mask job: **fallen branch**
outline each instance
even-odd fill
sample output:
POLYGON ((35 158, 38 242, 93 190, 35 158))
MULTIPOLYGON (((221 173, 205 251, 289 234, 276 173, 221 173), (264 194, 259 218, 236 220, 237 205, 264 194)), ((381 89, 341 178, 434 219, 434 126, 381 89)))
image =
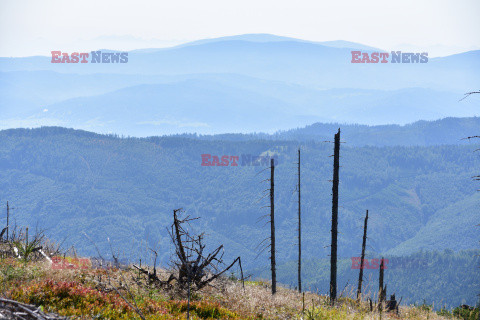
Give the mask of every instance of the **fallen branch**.
POLYGON ((60 316, 56 314, 52 313, 45 313, 39 308, 35 306, 4 298, 0 298, 0 318, 13 319, 38 320, 67 320, 69 317, 60 316))

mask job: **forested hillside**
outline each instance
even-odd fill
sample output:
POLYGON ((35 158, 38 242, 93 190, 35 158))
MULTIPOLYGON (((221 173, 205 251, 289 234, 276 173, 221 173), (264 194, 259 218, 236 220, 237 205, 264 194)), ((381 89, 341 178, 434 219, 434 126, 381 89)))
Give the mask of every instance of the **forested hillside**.
MULTIPOLYGON (((403 303, 420 305, 425 303, 431 305, 438 310, 442 308, 451 308, 464 304, 475 305, 478 301, 477 295, 480 284, 480 277, 477 270, 480 263, 479 250, 469 250, 457 252, 450 250, 439 252, 422 252, 400 257, 386 255, 385 283, 387 284, 387 295, 395 294, 397 299, 402 298, 403 303)), ((311 259, 304 262, 304 285, 309 291, 328 292, 329 280, 329 258, 311 259)), ((338 279, 338 286, 344 295, 351 295, 356 291, 359 269, 352 269, 352 258, 343 258, 339 260, 338 279)), ((367 296, 374 297, 378 294, 378 278, 379 272, 378 268, 372 269, 365 268, 364 273, 364 291, 367 296)), ((295 260, 279 266, 277 280, 295 288, 296 270, 295 260)), ((377 255, 367 253, 367 261, 372 261, 377 255)), ((268 277, 268 272, 264 271, 255 274, 261 277, 268 277)))
MULTIPOLYGON (((38 129, 16 129, 0 131, 0 202, 5 203, 8 199, 14 208, 11 218, 18 226, 35 225, 47 229, 48 236, 59 241, 67 235, 65 247, 74 245, 80 254, 93 255, 96 251, 83 232, 93 238, 101 251, 108 255, 110 251, 107 238, 123 257, 134 259, 141 255, 148 255, 148 247, 158 249, 162 264, 166 264, 172 250, 166 228, 171 222, 172 209, 183 207, 192 216, 203 217, 195 226, 207 232, 210 244, 224 243, 226 256, 242 256, 246 269, 268 270, 267 252, 259 253, 258 245, 265 237, 267 229, 261 217, 267 213, 267 199, 262 199, 262 191, 268 188, 264 181, 269 173, 264 166, 202 166, 201 154, 224 155, 277 155, 276 180, 277 257, 280 264, 296 259, 296 198, 294 193, 296 180, 296 150, 300 146, 303 151, 302 186, 304 233, 303 246, 305 260, 327 258, 330 237, 332 144, 327 142, 304 142, 275 140, 223 141, 179 137, 123 138, 61 128, 49 127, 38 129)), ((470 179, 479 171, 480 159, 473 151, 479 147, 473 143, 465 145, 375 147, 350 147, 348 139, 341 149, 339 232, 339 257, 360 256, 362 221, 366 209, 370 209, 369 244, 370 257, 377 258, 382 254, 403 255, 425 250, 459 250, 476 248, 478 244, 478 205, 480 194, 474 191, 479 187, 470 179)), ((316 280, 312 278, 307 281, 312 285, 316 280)), ((281 278, 287 285, 291 280, 281 278)))
POLYGON ((446 118, 434 121, 419 121, 405 125, 383 125, 373 126, 353 124, 329 123, 316 123, 300 128, 292 129, 284 131, 280 130, 273 134, 258 133, 246 134, 228 134, 206 135, 186 134, 176 135, 180 137, 185 137, 196 138, 204 140, 222 140, 241 141, 258 139, 275 140, 314 141, 323 141, 331 139, 331 133, 341 126, 343 139, 348 142, 348 146, 428 146, 449 144, 458 145, 469 145, 471 142, 464 139, 480 128, 480 117, 472 117, 470 118, 446 118))

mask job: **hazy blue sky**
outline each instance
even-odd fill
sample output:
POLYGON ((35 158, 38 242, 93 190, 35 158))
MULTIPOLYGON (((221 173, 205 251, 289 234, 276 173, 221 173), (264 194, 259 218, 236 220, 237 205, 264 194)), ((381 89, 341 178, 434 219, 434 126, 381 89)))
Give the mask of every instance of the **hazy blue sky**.
POLYGON ((276 0, 243 0, 239 1, 221 0, 128 1, 110 0, 50 1, 28 0, 0 0, 0 56, 21 56, 37 54, 48 54, 52 50, 72 51, 97 49, 101 48, 124 49, 165 46, 196 39, 247 33, 269 33, 318 41, 343 39, 378 47, 387 50, 408 49, 427 51, 433 56, 480 48, 480 0, 399 0, 395 1, 381 0, 364 1, 276 0))

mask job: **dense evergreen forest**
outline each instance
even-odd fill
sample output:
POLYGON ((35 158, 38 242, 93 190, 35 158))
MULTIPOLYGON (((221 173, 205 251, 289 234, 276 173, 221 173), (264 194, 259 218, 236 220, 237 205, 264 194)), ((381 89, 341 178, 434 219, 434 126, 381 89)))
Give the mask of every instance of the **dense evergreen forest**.
MULTIPOLYGON (((480 263, 479 250, 468 250, 457 252, 449 250, 431 252, 423 251, 413 254, 399 257, 393 256, 384 256, 388 261, 387 269, 385 269, 385 282, 387 286, 387 294, 396 294, 397 299, 402 298, 403 303, 420 305, 425 304, 432 305, 437 310, 444 308, 449 309, 463 304, 476 305, 478 290, 480 283, 480 277, 477 270, 480 263)), ((329 259, 311 259, 304 262, 304 268, 305 288, 312 291, 327 292, 329 283, 329 259)), ((359 269, 352 269, 352 258, 339 259, 338 280, 339 291, 345 296, 352 296, 357 283, 359 269)), ((378 267, 374 269, 364 269, 364 292, 370 297, 376 297, 378 286, 378 267)), ((278 267, 278 281, 287 284, 292 288, 296 286, 295 279, 295 261, 291 261, 278 267)), ((254 274, 266 278, 269 272, 258 271, 254 274)))
MULTIPOLYGON (((296 257, 296 200, 294 191, 296 180, 296 151, 299 146, 302 150, 303 255, 305 259, 305 287, 315 287, 322 291, 327 268, 320 268, 329 251, 331 202, 332 143, 307 139, 303 141, 254 138, 242 141, 188 137, 121 138, 55 127, 36 129, 16 129, 0 131, 0 202, 10 201, 15 208, 12 212, 12 219, 18 226, 39 225, 53 239, 64 242, 65 247, 74 246, 80 254, 95 255, 95 249, 83 234, 93 237, 102 252, 110 252, 107 237, 125 259, 133 260, 148 255, 148 247, 157 248, 161 264, 166 264, 172 251, 166 228, 170 223, 173 208, 183 208, 191 215, 201 217, 195 227, 207 232, 210 245, 224 243, 227 256, 241 256, 247 270, 259 275, 268 270, 267 251, 259 254, 258 245, 265 237, 267 230, 261 217, 267 213, 267 199, 262 197, 268 172, 266 165, 202 166, 202 154, 238 156, 275 156, 277 160, 276 180, 277 257, 279 265, 279 281, 288 285, 295 280, 293 261, 296 257)), ((479 147, 474 140, 465 145, 401 146, 350 146, 347 140, 342 146, 340 179, 339 256, 346 257, 341 265, 340 280, 350 278, 349 257, 359 256, 362 232, 362 220, 366 209, 370 210, 368 250, 369 258, 412 255, 422 250, 442 252, 422 255, 428 262, 429 268, 401 269, 385 273, 390 290, 416 301, 423 298, 451 305, 464 301, 471 303, 475 297, 469 283, 478 283, 478 275, 468 269, 479 262, 470 252, 454 254, 444 249, 457 251, 478 248, 478 205, 480 198, 477 185, 470 179, 479 171, 480 159, 473 151, 479 147), (433 290, 423 295, 425 286, 433 290)))
POLYGON ((190 137, 207 140, 225 140, 242 141, 255 139, 278 140, 311 141, 323 141, 331 139, 332 132, 334 132, 341 126, 343 139, 351 146, 364 146, 368 145, 373 146, 428 146, 450 144, 466 144, 464 138, 472 135, 472 132, 476 132, 480 126, 480 117, 472 117, 470 118, 446 118, 434 121, 419 121, 405 125, 381 125, 373 126, 353 124, 329 123, 315 123, 305 127, 287 130, 282 130, 272 134, 259 133, 245 134, 227 134, 207 135, 185 134, 176 136, 190 137))

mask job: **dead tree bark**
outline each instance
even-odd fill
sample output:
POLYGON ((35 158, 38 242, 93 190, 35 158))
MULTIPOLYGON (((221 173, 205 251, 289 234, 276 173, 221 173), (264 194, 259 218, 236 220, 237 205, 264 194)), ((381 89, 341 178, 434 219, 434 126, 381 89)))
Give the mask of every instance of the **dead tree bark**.
POLYGON ((331 257, 330 280, 330 301, 332 305, 335 302, 337 293, 337 248, 338 226, 338 197, 339 175, 339 166, 340 144, 340 128, 334 138, 334 166, 333 175, 332 198, 332 212, 331 241, 331 257))
POLYGON ((300 165, 301 161, 300 148, 298 150, 298 290, 301 294, 302 290, 301 271, 301 180, 300 165))
POLYGON ((9 241, 9 219, 10 209, 8 201, 7 202, 7 217, 6 234, 6 240, 9 241))
MULTIPOLYGON (((480 91, 471 91, 473 92, 469 92, 465 93, 463 98, 459 100, 461 101, 467 98, 468 97, 473 94, 480 94, 480 91)), ((480 175, 476 175, 478 176, 474 176, 473 179, 477 181, 480 181, 480 175)), ((466 139, 480 138, 480 136, 470 136, 472 137, 467 137, 466 139)), ((480 320, 480 314, 479 312, 478 320, 480 320)), ((475 150, 478 151, 478 150, 479 149, 475 150)), ((480 191, 480 190, 478 190, 476 191, 480 191)), ((480 226, 480 225, 478 225, 476 226, 480 226)))
POLYGON ((271 245, 270 249, 271 253, 271 264, 272 286, 272 295, 276 294, 276 273, 275 250, 275 231, 274 208, 274 170, 275 168, 274 159, 271 159, 271 167, 270 190, 270 214, 271 236, 271 245))
POLYGON ((362 245, 361 258, 361 262, 359 276, 357 294, 357 300, 360 301, 361 297, 362 288, 363 274, 364 265, 365 253, 366 243, 367 233, 368 213, 368 209, 366 212, 366 216, 364 222, 364 229, 362 245))
POLYGON ((383 309, 382 305, 385 300, 386 294, 386 285, 385 287, 383 286, 384 280, 384 259, 382 256, 379 272, 379 287, 378 302, 378 306, 379 310, 382 310, 383 309))

